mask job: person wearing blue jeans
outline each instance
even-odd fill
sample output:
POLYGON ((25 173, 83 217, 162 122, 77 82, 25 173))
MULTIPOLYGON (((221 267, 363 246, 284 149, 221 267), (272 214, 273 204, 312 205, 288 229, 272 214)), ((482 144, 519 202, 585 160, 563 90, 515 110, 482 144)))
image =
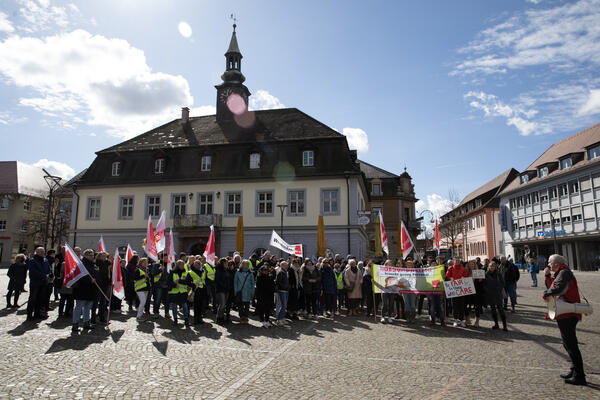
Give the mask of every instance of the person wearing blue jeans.
POLYGON ((441 295, 432 295, 428 296, 429 314, 431 319, 431 323, 434 325, 437 317, 440 321, 440 325, 445 326, 444 316, 443 303, 443 294, 441 295))
POLYGON ((75 335, 79 330, 78 325, 81 317, 83 317, 84 329, 92 329, 93 327, 90 321, 91 317, 91 311, 98 292, 96 284, 95 273, 94 251, 91 249, 86 249, 83 253, 84 256, 82 262, 88 274, 81 277, 73 284, 73 297, 75 301, 75 305, 73 313, 73 321, 72 331, 75 335))
POLYGON ((532 287, 537 287, 538 282, 537 281, 537 275, 539 271, 538 265, 533 258, 531 258, 528 263, 529 271, 530 274, 532 279, 532 287))
POLYGON ((277 317, 276 325, 281 326, 285 324, 285 318, 287 310, 287 305, 290 287, 289 283, 288 268, 288 263, 283 260, 277 270, 275 282, 278 298, 276 313, 276 319, 277 317))
POLYGON ((506 284, 505 286, 506 296, 504 297, 503 304, 504 309, 507 309, 508 301, 509 297, 510 298, 512 310, 513 312, 515 311, 515 307, 517 300, 517 291, 516 293, 517 285, 515 281, 514 283, 506 284))
POLYGON ((73 324, 74 326, 78 324, 81 318, 83 318, 84 325, 84 329, 90 329, 91 327, 90 323, 91 315, 91 311, 94 301, 92 300, 81 300, 77 299, 79 300, 75 300, 75 305, 73 313, 73 324))

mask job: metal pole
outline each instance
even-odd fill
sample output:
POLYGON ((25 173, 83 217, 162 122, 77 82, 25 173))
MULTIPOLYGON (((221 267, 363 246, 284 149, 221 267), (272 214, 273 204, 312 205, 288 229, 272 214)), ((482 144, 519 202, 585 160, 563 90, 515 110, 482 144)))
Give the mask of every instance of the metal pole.
POLYGON ((553 211, 557 211, 555 210, 549 210, 550 215, 551 219, 552 229, 553 236, 554 252, 555 254, 559 254, 555 228, 553 215, 553 211))
MULTIPOLYGON (((280 235, 283 239, 283 217, 284 211, 287 207, 287 204, 280 204, 276 206, 279 207, 281 215, 280 224, 280 235)), ((283 258, 283 252, 284 251, 280 250, 280 258, 283 258)))

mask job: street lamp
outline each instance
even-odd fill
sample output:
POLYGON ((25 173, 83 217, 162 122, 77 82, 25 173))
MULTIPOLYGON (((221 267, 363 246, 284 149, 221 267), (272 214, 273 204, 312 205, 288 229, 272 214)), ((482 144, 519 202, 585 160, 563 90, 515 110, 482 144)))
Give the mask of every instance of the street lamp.
MULTIPOLYGON (((276 206, 279 207, 281 216, 280 237, 281 236, 283 239, 283 218, 284 212, 288 206, 287 204, 280 204, 276 206)), ((280 252, 280 258, 283 257, 283 253, 281 249, 280 252)))
POLYGON ((553 213, 559 211, 556 209, 550 209, 549 212, 551 220, 552 231, 553 235, 554 251, 555 254, 559 254, 558 249, 557 241, 556 237, 556 233, 555 229, 553 213))
POLYGON ((54 176, 49 173, 46 169, 42 169, 46 175, 43 176, 49 188, 48 203, 46 219, 46 224, 45 226, 43 243, 45 248, 47 247, 48 235, 49 226, 51 209, 53 208, 53 200, 54 192, 57 187, 62 186, 60 182, 61 182, 62 178, 58 176, 54 176))

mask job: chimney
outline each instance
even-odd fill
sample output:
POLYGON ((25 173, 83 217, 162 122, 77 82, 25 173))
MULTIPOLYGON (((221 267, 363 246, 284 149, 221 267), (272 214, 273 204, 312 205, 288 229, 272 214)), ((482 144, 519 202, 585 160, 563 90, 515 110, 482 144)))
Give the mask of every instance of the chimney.
POLYGON ((182 123, 187 123, 189 120, 189 108, 187 107, 183 107, 182 110, 182 115, 181 120, 182 118, 182 123))

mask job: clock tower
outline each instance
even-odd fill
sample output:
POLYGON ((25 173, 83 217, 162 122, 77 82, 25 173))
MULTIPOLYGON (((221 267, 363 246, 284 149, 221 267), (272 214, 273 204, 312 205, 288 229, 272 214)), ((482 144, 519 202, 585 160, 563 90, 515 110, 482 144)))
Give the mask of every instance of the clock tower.
POLYGON ((216 113, 217 121, 222 121, 233 120, 234 113, 239 114, 247 110, 248 106, 248 98, 250 95, 248 88, 243 84, 245 78, 241 71, 241 61, 243 57, 239 49, 236 36, 236 25, 234 22, 232 35, 228 50, 225 54, 226 62, 226 69, 221 78, 224 82, 214 87, 217 89, 217 100, 216 113))

